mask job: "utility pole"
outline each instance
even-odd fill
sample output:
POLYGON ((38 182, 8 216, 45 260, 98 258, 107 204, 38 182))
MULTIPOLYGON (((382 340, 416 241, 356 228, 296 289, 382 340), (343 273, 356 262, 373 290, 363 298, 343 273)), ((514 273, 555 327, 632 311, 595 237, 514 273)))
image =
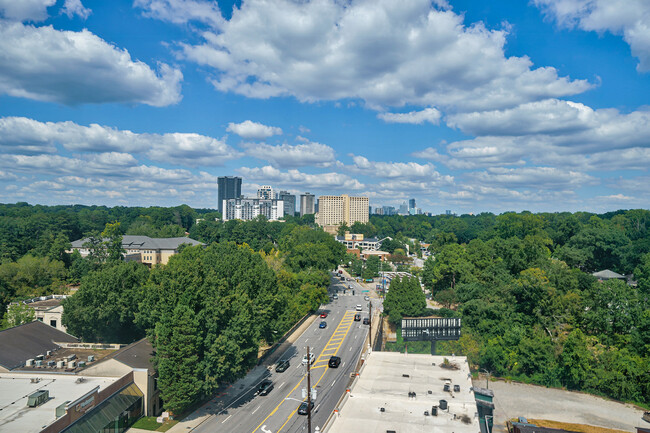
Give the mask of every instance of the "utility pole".
POLYGON ((373 348, 372 345, 373 341, 372 336, 372 303, 370 299, 369 301, 369 336, 370 348, 371 352, 373 348))
POLYGON ((311 433, 311 395, 310 372, 310 363, 311 365, 310 349, 307 345, 307 386, 308 384, 307 391, 307 405, 308 427, 308 433, 311 433))

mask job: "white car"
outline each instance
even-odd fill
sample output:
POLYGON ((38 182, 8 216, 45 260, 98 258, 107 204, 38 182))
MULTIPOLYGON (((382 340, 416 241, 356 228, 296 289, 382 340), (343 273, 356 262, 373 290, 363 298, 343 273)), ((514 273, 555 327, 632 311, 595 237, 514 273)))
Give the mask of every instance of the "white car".
POLYGON ((362 307, 359 303, 356 307, 356 311, 362 311, 362 307))
MULTIPOLYGON (((313 364, 315 360, 315 356, 313 352, 310 352, 309 357, 310 355, 309 365, 313 364)), ((302 363, 303 365, 307 365, 307 355, 306 353, 303 357, 302 363)))

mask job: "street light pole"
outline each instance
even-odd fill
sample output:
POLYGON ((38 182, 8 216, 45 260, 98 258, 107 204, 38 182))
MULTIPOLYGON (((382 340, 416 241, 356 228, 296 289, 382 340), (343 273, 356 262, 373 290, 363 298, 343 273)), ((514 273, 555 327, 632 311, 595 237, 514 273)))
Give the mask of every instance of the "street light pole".
POLYGON ((307 345, 307 386, 308 384, 307 391, 307 405, 308 427, 308 433, 311 433, 311 395, 310 372, 310 366, 311 362, 310 353, 310 349, 307 345))
POLYGON ((485 369, 481 369, 481 371, 485 372, 488 375, 486 379, 486 389, 489 389, 489 378, 491 373, 485 369))

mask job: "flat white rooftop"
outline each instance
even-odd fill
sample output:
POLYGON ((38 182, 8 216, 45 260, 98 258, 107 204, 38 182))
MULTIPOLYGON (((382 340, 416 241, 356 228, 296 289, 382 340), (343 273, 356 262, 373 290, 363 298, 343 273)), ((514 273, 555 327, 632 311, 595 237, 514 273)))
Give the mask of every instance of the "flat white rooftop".
POLYGON ((0 373, 0 432, 22 432, 27 433, 38 432, 56 420, 56 408, 67 401, 74 401, 97 387, 101 390, 120 378, 95 377, 67 374, 58 374, 38 372, 30 372, 28 373, 0 373), (27 406, 28 396, 39 390, 49 390, 49 400, 33 409, 27 406), (82 382, 77 383, 77 379, 84 378, 82 382), (40 379, 33 383, 31 379, 40 379))
POLYGON ((446 357, 457 369, 442 368, 445 357, 416 354, 403 354, 392 352, 372 352, 367 358, 361 374, 331 427, 326 432, 331 433, 355 432, 374 433, 385 433, 390 430, 399 433, 411 432, 464 433, 478 433, 480 430, 469 368, 465 357, 446 357), (447 401, 447 410, 440 409, 441 399, 447 401), (433 405, 438 406, 437 416, 431 416, 433 405), (446 383, 450 384, 450 391, 443 390, 446 383), (454 385, 459 387, 459 391, 454 391, 454 385))

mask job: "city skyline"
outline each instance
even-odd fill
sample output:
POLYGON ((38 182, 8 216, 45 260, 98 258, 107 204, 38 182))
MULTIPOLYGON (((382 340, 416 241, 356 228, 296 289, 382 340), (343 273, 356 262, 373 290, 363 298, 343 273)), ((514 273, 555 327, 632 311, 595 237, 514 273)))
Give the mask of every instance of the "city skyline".
POLYGON ((131 0, 92 2, 85 0, 36 0, 24 3, 0 1, 0 44, 3 54, 0 73, 0 203, 166 206, 185 204, 199 208, 216 208, 217 177, 236 176, 243 179, 241 195, 253 198, 264 184, 298 197, 307 190, 316 196, 345 194, 368 197, 371 207, 399 206, 413 198, 422 211, 440 214, 451 208, 458 214, 515 211, 603 211, 650 207, 650 109, 650 19, 650 3, 594 0, 588 2, 557 0, 479 2, 461 1, 353 1, 345 7, 340 2, 131 0))

